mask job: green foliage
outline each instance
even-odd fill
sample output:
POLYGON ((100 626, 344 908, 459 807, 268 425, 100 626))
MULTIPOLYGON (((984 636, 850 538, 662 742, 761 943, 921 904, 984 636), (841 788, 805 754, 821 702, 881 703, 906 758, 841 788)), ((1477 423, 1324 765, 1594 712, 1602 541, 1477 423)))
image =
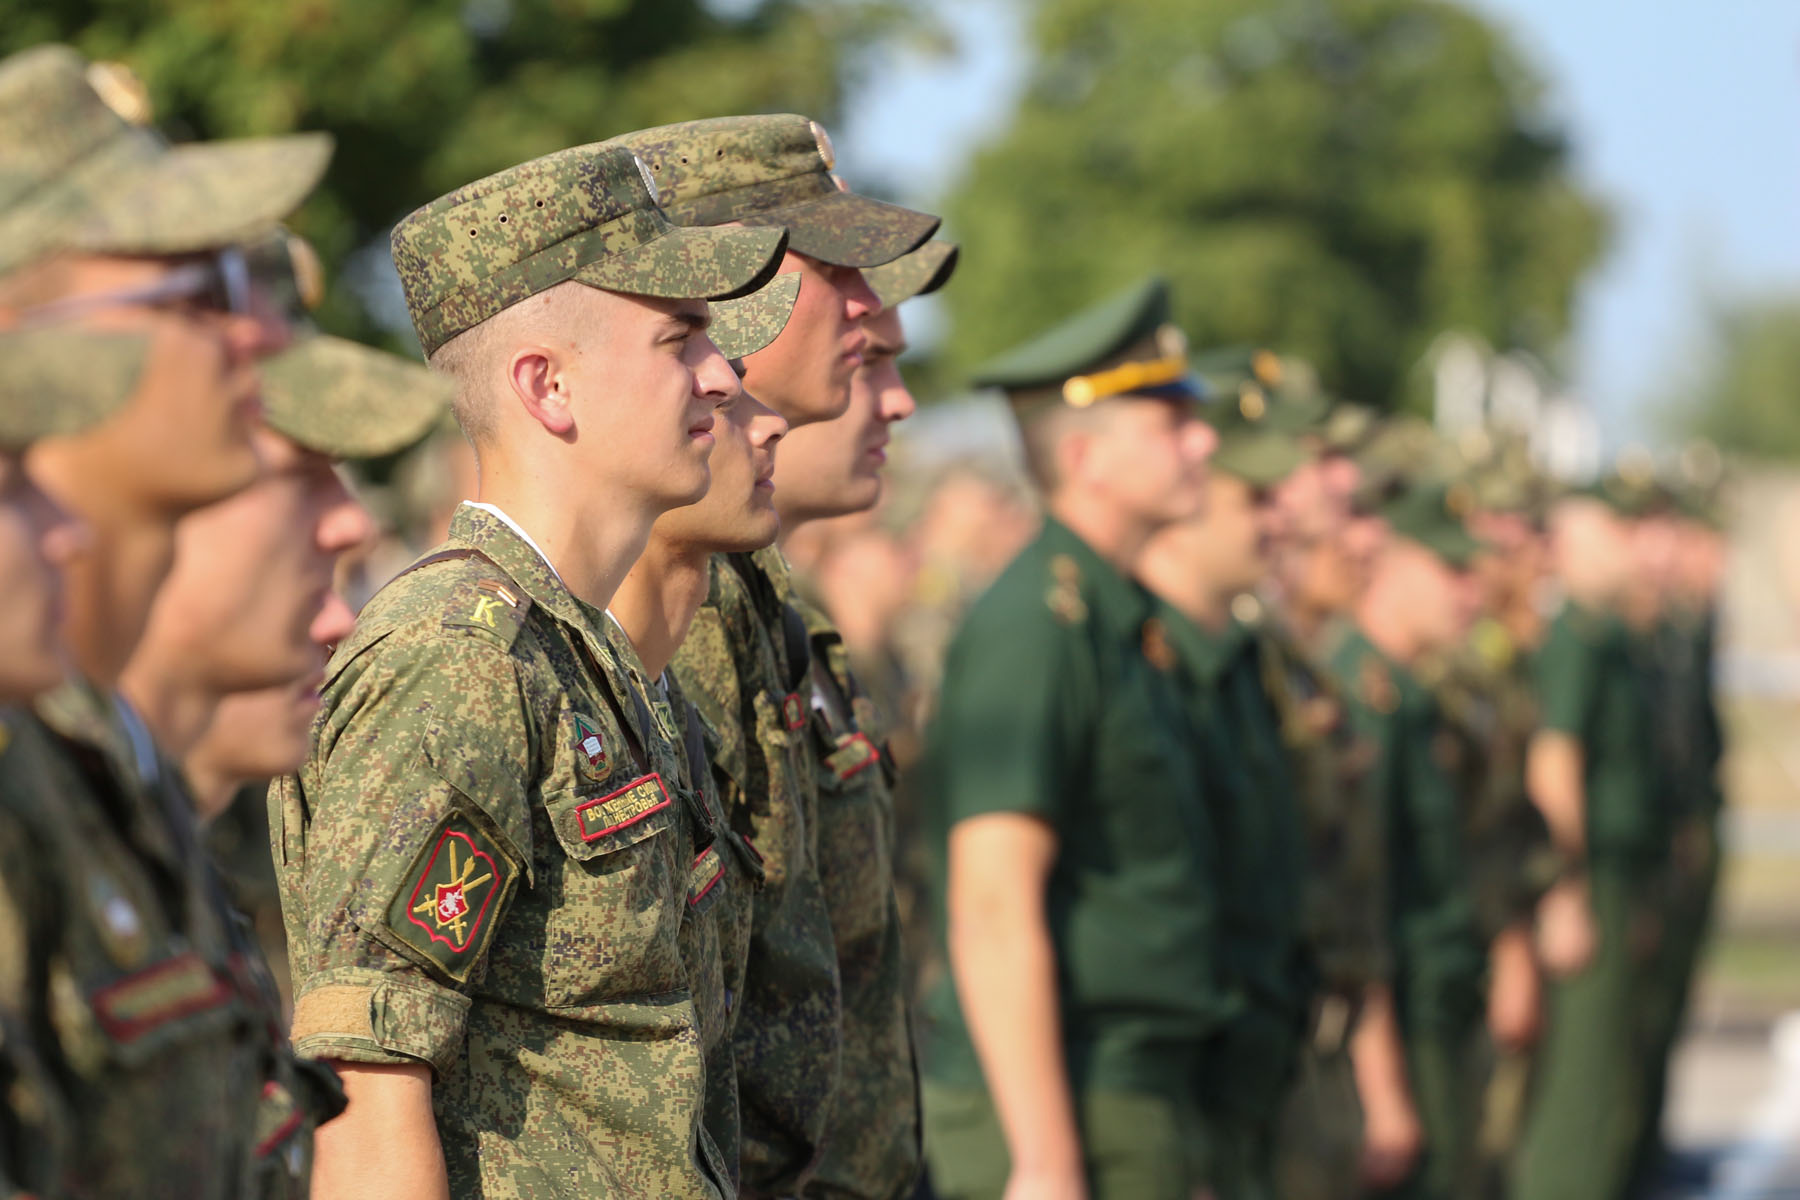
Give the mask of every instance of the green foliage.
POLYGON ((1764 460, 1800 460, 1800 298, 1787 298, 1740 301, 1721 306, 1711 317, 1710 346, 1680 397, 1665 405, 1665 412, 1679 432, 1707 438, 1725 450, 1764 460))
POLYGON ((1014 122, 980 153, 946 206, 967 267, 950 290, 952 361, 964 365, 1021 340, 1098 295, 1155 269, 1173 279, 1180 318, 1197 345, 1263 342, 1314 360, 1328 383, 1351 398, 1383 405, 1403 402, 1410 367, 1437 333, 1452 327, 1476 332, 1501 349, 1523 348, 1553 360, 1569 324, 1575 285, 1604 248, 1606 214, 1568 178, 1566 145, 1541 110, 1539 85, 1513 48, 1484 21, 1446 0, 1038 0, 1033 28, 1038 58, 1014 122))
MULTIPOLYGON (((160 124, 177 136, 225 137, 326 129, 337 137, 337 152, 325 185, 294 223, 333 265, 379 238, 404 213, 452 188, 538 154, 665 122, 742 112, 797 111, 831 121, 861 50, 914 25, 899 0, 768 0, 730 5, 729 15, 699 0, 0 0, 0 55, 51 39, 72 42, 92 58, 124 60, 145 80, 160 124)), ((376 341, 381 335, 356 292, 337 270, 320 321, 335 331, 376 341)))

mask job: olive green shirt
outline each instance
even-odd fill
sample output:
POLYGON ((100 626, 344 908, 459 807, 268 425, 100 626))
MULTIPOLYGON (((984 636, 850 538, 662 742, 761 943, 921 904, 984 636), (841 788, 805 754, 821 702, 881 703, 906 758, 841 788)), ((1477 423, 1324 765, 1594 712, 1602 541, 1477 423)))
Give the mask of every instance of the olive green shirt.
POLYGON ((1389 870, 1389 930, 1395 953, 1396 999, 1403 1024, 1410 1029, 1461 1030, 1480 1015, 1485 961, 1467 878, 1463 815, 1445 765, 1445 727, 1436 701, 1409 672, 1380 652, 1359 630, 1349 630, 1331 658, 1351 706, 1352 720, 1378 746, 1378 759, 1367 780, 1386 833, 1389 870))
MULTIPOLYGON (((975 604, 949 649, 940 707, 930 735, 927 788, 941 917, 947 835, 958 822, 988 813, 1020 813, 1040 818, 1055 832, 1059 848, 1043 900, 1054 949, 1067 1070, 1075 1086, 1191 1095, 1197 1089, 1204 1043, 1232 1013, 1219 962, 1216 845, 1195 755, 1170 678, 1145 658, 1146 624, 1154 611, 1152 598, 1063 525, 1050 520, 975 604)), ((980 1087, 980 1072, 950 979, 943 979, 926 1000, 925 1073, 946 1085, 980 1087)))
POLYGON ((1544 728, 1571 736, 1580 744, 1583 755, 1587 851, 1590 859, 1640 863, 1660 859, 1669 845, 1668 816, 1657 795, 1654 725, 1649 696, 1653 686, 1642 649, 1616 617, 1569 603, 1559 612, 1536 659, 1536 676, 1544 728))
POLYGON ((1219 856, 1219 938, 1224 979, 1240 995, 1241 1009, 1216 1040, 1206 1074, 1208 1107, 1263 1121, 1273 1118, 1296 1063, 1315 980, 1302 922, 1306 849, 1301 808, 1275 710, 1264 685, 1257 633, 1233 620, 1213 634, 1164 603, 1157 616, 1176 659, 1174 674, 1201 754, 1205 791, 1218 841, 1227 851, 1219 856))
POLYGON ((491 513, 466 505, 454 515, 446 548, 419 561, 371 600, 329 664, 310 762, 270 790, 271 825, 296 995, 292 1037, 302 1052, 354 1062, 431 1065, 433 1103, 453 1197, 585 1194, 717 1197, 729 1191, 729 1175, 702 1123, 705 1088, 703 1017, 682 944, 705 813, 682 779, 681 751, 630 684, 602 628, 519 533, 491 513))

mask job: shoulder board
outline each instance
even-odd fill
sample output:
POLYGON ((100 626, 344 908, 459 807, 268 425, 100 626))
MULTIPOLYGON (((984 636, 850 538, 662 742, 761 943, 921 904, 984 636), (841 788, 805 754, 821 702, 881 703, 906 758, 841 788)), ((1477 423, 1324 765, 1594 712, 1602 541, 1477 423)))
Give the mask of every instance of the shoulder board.
POLYGON ((532 604, 530 598, 512 582, 485 575, 471 581, 464 581, 449 594, 442 622, 443 627, 466 630, 469 634, 489 636, 508 648, 516 640, 532 604))
POLYGON ((1081 590, 1082 577, 1080 567, 1074 558, 1066 554, 1055 554, 1048 562, 1050 580, 1045 596, 1046 605, 1059 620, 1068 625, 1080 624, 1086 620, 1088 612, 1081 590))

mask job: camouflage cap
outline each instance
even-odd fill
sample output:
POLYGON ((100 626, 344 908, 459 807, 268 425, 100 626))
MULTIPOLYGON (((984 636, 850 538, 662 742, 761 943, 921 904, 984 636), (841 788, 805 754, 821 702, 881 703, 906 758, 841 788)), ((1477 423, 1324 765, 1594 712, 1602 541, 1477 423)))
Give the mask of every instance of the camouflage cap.
POLYGON ((150 333, 44 325, 33 329, 0 332, 0 450, 19 450, 39 438, 74 434, 102 421, 123 406, 134 391, 153 342, 150 333))
POLYGON ((340 459, 381 457, 399 451, 422 438, 446 411, 453 397, 453 387, 447 378, 398 356, 338 337, 316 334, 262 363, 264 418, 269 427, 309 449, 340 459))
POLYGON ((1043 403, 1060 403, 1081 409, 1107 398, 1125 395, 1190 400, 1209 399, 1210 393, 1188 364, 1185 335, 1171 323, 1168 285, 1160 278, 1149 278, 1115 294, 979 367, 971 380, 976 387, 1002 388, 1016 409, 1034 408, 1043 403))
POLYGON ((1195 357, 1194 365, 1217 399, 1201 413, 1219 434, 1219 445, 1211 460, 1212 467, 1259 487, 1270 487, 1284 479, 1306 461, 1307 454, 1293 431, 1306 421, 1293 415, 1300 402, 1285 395, 1283 362, 1270 351, 1234 348, 1207 352, 1195 357))
POLYGON ((69 250, 138 255, 184 254, 240 242, 256 235, 294 210, 321 178, 331 153, 331 139, 322 134, 171 145, 160 134, 120 114, 147 119, 148 106, 127 75, 101 64, 90 65, 67 46, 48 45, 21 52, 0 63, 0 272, 10 271, 48 254, 69 250))
POLYGON ((737 221, 746 225, 786 227, 792 250, 834 265, 861 268, 887 263, 923 244, 938 229, 939 218, 851 192, 833 172, 835 155, 828 135, 818 123, 798 114, 716 117, 627 133, 611 140, 630 149, 648 164, 669 215, 683 226, 715 226, 737 221))
POLYGON ((933 240, 889 263, 864 270, 864 277, 885 308, 892 308, 909 299, 935 292, 944 286, 955 271, 959 257, 959 247, 955 244, 940 240, 933 240))
POLYGON ((1435 481, 1411 480, 1388 498, 1378 512, 1394 534, 1417 542, 1459 571, 1466 568, 1488 545, 1468 532, 1465 521, 1474 508, 1474 496, 1465 483, 1447 484, 1435 481))
POLYGON ((1415 416, 1399 416, 1382 421, 1371 430, 1356 451, 1355 458, 1362 475, 1361 498, 1366 509, 1379 510, 1393 496, 1422 481, 1450 479, 1458 475, 1464 464, 1455 447, 1438 433, 1429 422, 1415 416))
POLYGON ((746 296, 711 303, 712 321, 707 330, 716 347, 729 359, 743 358, 771 344, 781 333, 791 316, 801 285, 801 275, 797 272, 786 272, 778 275, 761 289, 746 296))
POLYGON ((615 292, 667 298, 727 299, 757 290, 776 273, 787 238, 780 229, 688 229, 675 226, 658 205, 656 187, 642 161, 620 145, 590 144, 540 157, 471 183, 414 211, 393 229, 392 250, 417 333, 427 356, 453 337, 534 295, 569 280, 615 292))

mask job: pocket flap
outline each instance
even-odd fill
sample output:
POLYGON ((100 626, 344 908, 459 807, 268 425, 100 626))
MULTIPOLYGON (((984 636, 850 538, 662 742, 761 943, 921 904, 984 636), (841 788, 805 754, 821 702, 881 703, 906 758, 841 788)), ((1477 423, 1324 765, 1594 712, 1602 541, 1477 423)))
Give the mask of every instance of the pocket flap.
POLYGON ((673 798, 659 773, 653 773, 636 778, 618 789, 596 796, 582 794, 586 789, 573 789, 546 796, 545 805, 558 838, 571 857, 584 860, 628 847, 670 827, 674 820, 673 798))

